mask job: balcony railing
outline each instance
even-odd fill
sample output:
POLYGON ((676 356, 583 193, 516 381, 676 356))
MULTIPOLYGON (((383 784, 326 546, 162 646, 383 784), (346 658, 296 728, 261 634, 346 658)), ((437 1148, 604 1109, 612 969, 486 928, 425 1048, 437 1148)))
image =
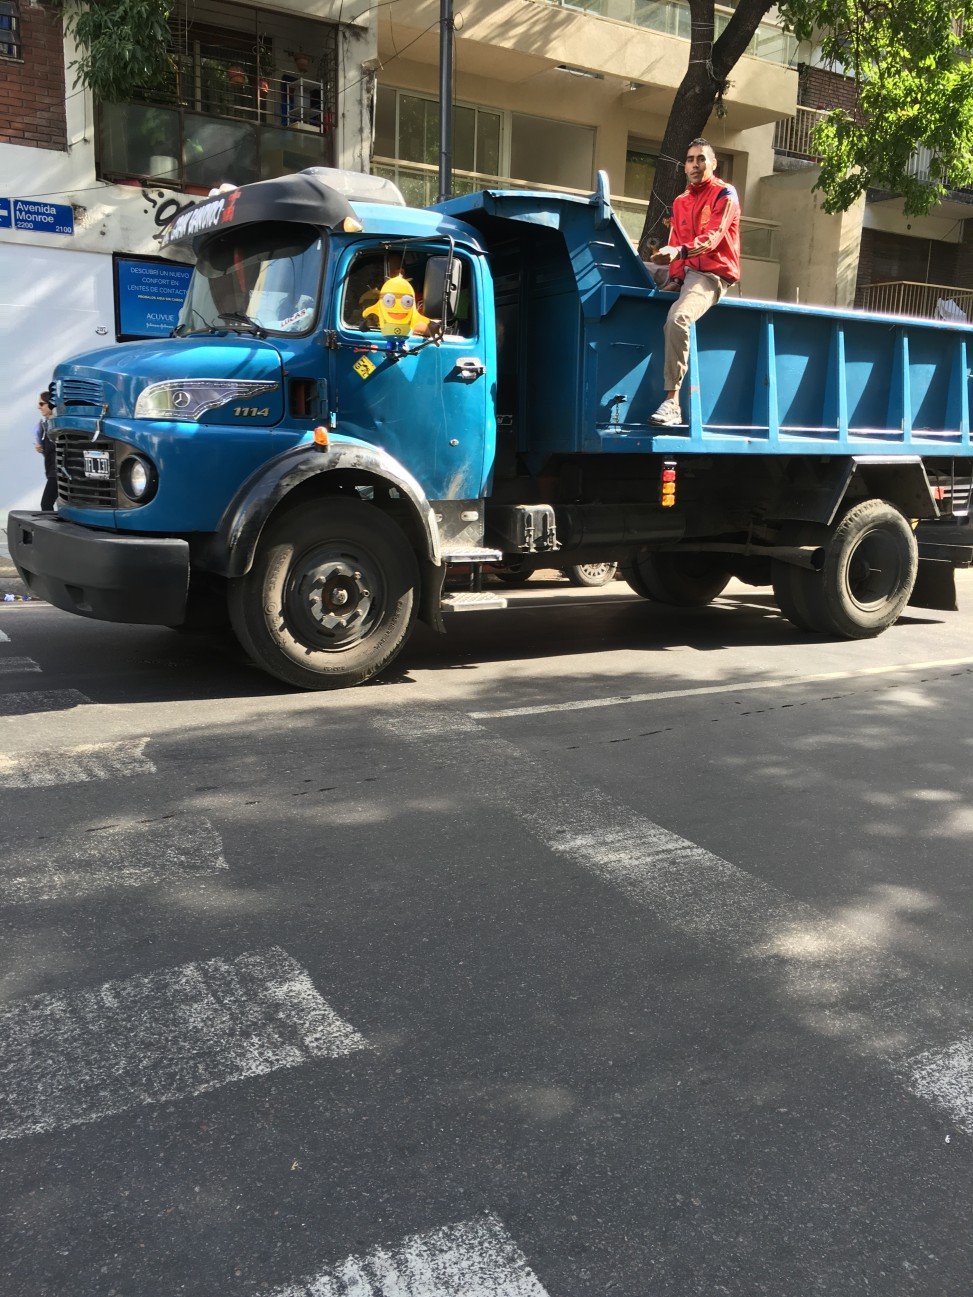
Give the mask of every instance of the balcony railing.
POLYGON ((859 287, 858 304, 862 309, 879 313, 931 319, 938 319, 953 323, 963 323, 973 320, 973 291, 952 286, 904 281, 887 281, 859 287))
MULTIPOLYGON (((654 31, 690 40, 690 6, 681 0, 541 0, 562 9, 577 11, 630 24, 654 31)), ((798 44, 797 39, 773 23, 761 23, 745 52, 754 57, 777 63, 786 67, 795 63, 798 44)), ((715 11, 715 37, 721 36, 732 16, 732 9, 715 11)))
POLYGON ((816 162, 820 155, 815 151, 812 141, 813 132, 818 123, 827 116, 827 110, 798 106, 795 116, 778 121, 775 128, 774 148, 777 153, 816 162))
MULTIPOLYGON (((372 157, 372 173, 392 180, 398 186, 409 205, 420 207, 435 203, 438 190, 438 168, 433 165, 409 162, 382 157, 372 157)), ((453 170, 453 193, 459 195, 486 189, 512 189, 568 193, 586 197, 591 192, 508 177, 500 177, 467 171, 453 170)), ((741 217, 741 251, 743 257, 756 260, 778 261, 779 223, 741 217)), ((632 242, 636 245, 641 235, 647 204, 644 200, 612 196, 612 208, 632 242)))

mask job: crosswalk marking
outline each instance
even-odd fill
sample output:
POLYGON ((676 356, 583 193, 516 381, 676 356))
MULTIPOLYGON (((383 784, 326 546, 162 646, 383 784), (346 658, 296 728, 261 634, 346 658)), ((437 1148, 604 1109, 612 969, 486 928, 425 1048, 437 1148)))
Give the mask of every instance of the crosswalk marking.
POLYGON ((970 1119, 973 1089, 973 1056, 949 1042, 973 1026, 973 1004, 965 1001, 951 1005, 952 1023, 944 1020, 941 988, 882 949, 868 933, 821 913, 702 847, 658 825, 612 797, 482 728, 470 716, 432 710, 382 718, 377 724, 435 754, 436 760, 463 768, 472 784, 503 797, 504 810, 515 815, 556 854, 605 880, 664 923, 706 947, 717 948, 773 977, 776 991, 794 1015, 816 1032, 887 1064, 901 1078, 961 1126, 970 1119), (498 768, 518 770, 518 797, 509 799, 495 779, 498 768), (914 1055, 926 1056, 929 1067, 917 1073, 914 1055))
POLYGON ((337 1265, 314 1276, 275 1289, 264 1297, 547 1297, 547 1293, 501 1222, 492 1214, 480 1218, 412 1236, 389 1248, 378 1247, 364 1255, 351 1255, 337 1265))
POLYGON ((11 674, 41 672, 41 666, 31 658, 23 656, 13 656, 5 658, 0 657, 0 674, 11 674))
POLYGON ((149 739, 143 739, 83 745, 68 749, 56 749, 21 755, 0 755, 0 789, 9 789, 63 785, 135 775, 155 773, 156 767, 143 753, 149 739))
POLYGON ((951 1115, 962 1129, 973 1136, 973 1036, 967 1036, 941 1049, 927 1052, 911 1060, 909 1071, 909 1087, 918 1095, 932 1101, 951 1115))
POLYGON ((63 690, 17 692, 0 695, 0 718, 11 717, 58 710, 66 710, 74 707, 91 704, 91 698, 73 688, 63 690))
POLYGON ((21 848, 8 848, 0 861, 0 906, 69 898, 78 898, 112 890, 162 883, 183 883, 227 869, 219 835, 207 819, 198 817, 153 824, 150 830, 141 825, 101 831, 59 840, 55 849, 49 841, 21 848))
POLYGON ((276 947, 227 959, 216 958, 107 983, 89 990, 64 994, 41 994, 13 1004, 0 1012, 0 1139, 11 1139, 91 1122, 139 1106, 187 1098, 242 1080, 321 1059, 335 1059, 369 1047, 363 1036, 334 1012, 316 990, 308 974, 283 950, 276 947))

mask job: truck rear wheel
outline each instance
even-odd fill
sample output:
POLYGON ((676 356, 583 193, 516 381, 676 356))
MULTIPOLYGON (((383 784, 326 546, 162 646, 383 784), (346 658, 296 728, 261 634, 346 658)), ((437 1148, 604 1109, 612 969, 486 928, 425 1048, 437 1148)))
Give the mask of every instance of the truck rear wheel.
POLYGON ((704 606, 722 593, 732 576, 718 556, 701 553, 660 552, 638 556, 622 568, 624 578, 636 593, 653 601, 680 607, 704 606))
POLYGON ((868 638, 879 634, 897 620, 909 600, 918 570, 917 544, 911 526, 899 510, 886 501, 872 499, 851 506, 823 539, 824 560, 820 571, 774 564, 774 593, 785 616, 801 628, 849 639, 868 638))
POLYGON ((599 587, 609 583, 614 580, 617 572, 618 564, 610 562, 602 562, 568 566, 563 569, 564 574, 572 585, 583 587, 599 587))
POLYGON ((417 608, 418 567, 410 545, 400 528, 376 507, 357 500, 328 498, 298 505, 273 522, 260 543, 250 572, 231 583, 228 599, 231 623, 242 646, 259 667, 286 683, 312 691, 360 684, 387 666, 401 649, 414 625, 417 608))

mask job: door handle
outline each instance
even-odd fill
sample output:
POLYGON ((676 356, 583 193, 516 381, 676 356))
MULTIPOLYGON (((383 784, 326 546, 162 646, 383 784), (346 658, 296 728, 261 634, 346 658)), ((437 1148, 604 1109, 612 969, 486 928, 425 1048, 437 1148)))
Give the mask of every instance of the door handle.
POLYGON ((475 357, 462 357, 457 359, 455 367, 459 377, 468 381, 472 381, 486 373, 486 367, 480 359, 475 357))

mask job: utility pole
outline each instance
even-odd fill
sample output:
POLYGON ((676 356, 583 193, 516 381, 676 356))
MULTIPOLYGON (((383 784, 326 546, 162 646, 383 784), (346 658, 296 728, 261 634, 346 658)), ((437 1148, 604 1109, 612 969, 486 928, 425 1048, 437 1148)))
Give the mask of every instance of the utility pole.
POLYGON ((443 201, 452 195, 452 139, 453 117, 452 87, 453 73, 453 39, 454 27, 453 0, 440 0, 440 84, 439 88, 440 110, 440 131, 438 195, 437 201, 443 201))

